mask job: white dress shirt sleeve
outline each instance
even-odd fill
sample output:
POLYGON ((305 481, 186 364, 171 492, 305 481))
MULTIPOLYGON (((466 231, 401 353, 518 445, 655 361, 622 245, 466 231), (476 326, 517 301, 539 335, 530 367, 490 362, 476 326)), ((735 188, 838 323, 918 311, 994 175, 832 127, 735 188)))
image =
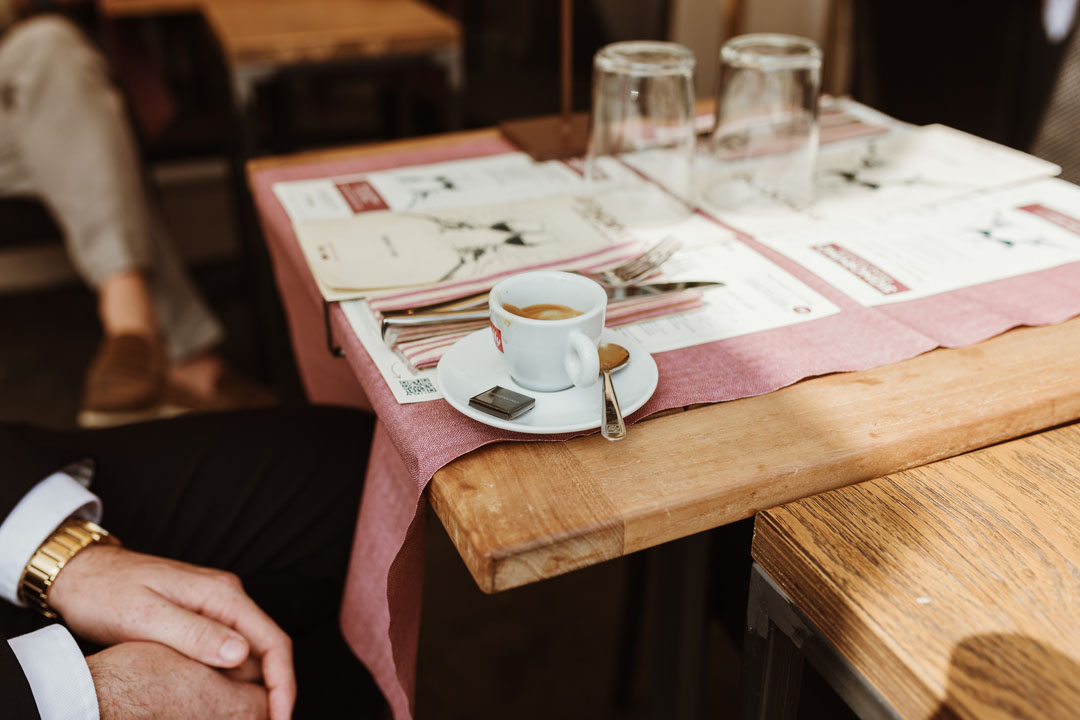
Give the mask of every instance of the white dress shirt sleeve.
MULTIPOLYGON (((96 522, 102 517, 101 501, 68 473, 59 471, 37 483, 20 501, 0 525, 0 596, 12 603, 23 605, 17 598, 18 584, 26 564, 43 541, 68 517, 77 516, 96 522)), ((62 625, 55 624, 8 641, 29 683, 42 720, 99 720, 96 691, 86 661, 71 635, 62 625)))
POLYGON ((10 639, 8 642, 21 666, 32 691, 41 720, 100 720, 97 698, 92 676, 76 642, 66 628, 59 624, 52 624, 33 632, 10 639))
POLYGON ((1078 0, 1043 0, 1043 24, 1048 38, 1051 42, 1058 43, 1065 39, 1072 27, 1077 9, 1078 0))
POLYGON ((102 510, 100 500, 67 473, 57 472, 36 484, 20 501, 0 525, 0 597, 20 606, 24 605, 17 597, 18 585, 26 565, 37 549, 64 520, 74 515, 96 522, 100 520, 102 510))

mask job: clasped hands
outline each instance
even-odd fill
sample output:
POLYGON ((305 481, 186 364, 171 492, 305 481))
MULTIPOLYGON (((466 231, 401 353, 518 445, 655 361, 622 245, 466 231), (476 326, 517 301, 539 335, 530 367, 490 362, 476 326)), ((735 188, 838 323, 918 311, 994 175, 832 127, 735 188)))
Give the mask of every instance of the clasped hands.
POLYGON ((75 634, 108 648, 86 658, 98 697, 101 720, 135 717, 175 718, 252 717, 288 720, 296 697, 291 640, 245 592, 234 574, 134 552, 117 546, 94 545, 77 554, 58 575, 49 592, 49 602, 75 634))

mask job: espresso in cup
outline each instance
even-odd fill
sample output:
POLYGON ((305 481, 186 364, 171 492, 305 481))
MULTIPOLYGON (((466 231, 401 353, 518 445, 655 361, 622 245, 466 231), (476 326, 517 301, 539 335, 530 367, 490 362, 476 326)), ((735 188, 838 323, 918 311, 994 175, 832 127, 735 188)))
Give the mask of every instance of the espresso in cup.
POLYGON ((601 285, 580 275, 555 271, 534 271, 511 276, 494 285, 489 295, 490 327, 494 345, 512 379, 523 388, 544 392, 556 392, 573 386, 587 387, 595 383, 599 375, 599 361, 597 347, 604 325, 607 296, 601 285))
POLYGON ((562 304, 550 303, 541 303, 520 307, 504 302, 501 306, 509 313, 530 319, 554 321, 580 316, 583 312, 562 304))

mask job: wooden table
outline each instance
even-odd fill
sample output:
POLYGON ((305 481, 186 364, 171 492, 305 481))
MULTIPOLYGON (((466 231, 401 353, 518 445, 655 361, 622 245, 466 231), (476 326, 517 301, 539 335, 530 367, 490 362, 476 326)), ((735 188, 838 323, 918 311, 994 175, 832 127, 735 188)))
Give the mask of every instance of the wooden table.
MULTIPOLYGON (((96 3, 104 15, 111 18, 134 17, 200 11, 205 4, 214 0, 96 0, 96 3)), ((226 2, 229 0, 217 0, 226 2)))
MULTIPOLYGON (((429 485, 431 503, 481 590, 491 593, 513 588, 698 533, 804 497, 928 463, 1080 418, 1080 317, 1058 325, 1017 329, 968 348, 940 349, 903 362, 866 371, 813 378, 766 395, 663 414, 632 426, 616 450, 597 434, 558 443, 500 443, 474 451, 437 472, 429 485)), ((493 129, 255 160, 248 164, 249 176, 262 170, 469 142, 497 135, 493 129)))
POLYGON ((758 513, 752 552, 759 566, 752 591, 745 677, 753 711, 747 717, 794 717, 802 650, 863 717, 1074 718, 1080 705, 1080 507, 1080 425, 1074 424, 758 513))
POLYGON ((102 12, 109 17, 118 18, 200 11, 211 27, 233 76, 234 93, 241 109, 250 102, 255 84, 282 68, 308 64, 421 56, 430 57, 446 68, 449 86, 456 94, 463 83, 462 60, 462 28, 456 20, 420 0, 98 0, 102 12))
POLYGON ((277 64, 395 56, 460 51, 461 29, 458 22, 427 4, 413 0, 228 0, 208 4, 204 10, 228 57, 235 63, 266 63, 277 64))
POLYGON ((459 94, 463 81, 462 58, 462 29, 457 21, 420 0, 229 0, 205 5, 204 11, 234 75, 234 91, 241 106, 249 103, 255 84, 285 67, 347 61, 363 61, 416 56, 428 57, 444 67, 450 92, 459 94))
MULTIPOLYGON (((656 667, 670 669, 663 680, 654 682, 657 717, 696 717, 704 616, 704 583, 708 566, 708 530, 790 501, 931 462, 1080 418, 1080 318, 1057 325, 1018 329, 967 348, 937 350, 903 362, 866 371, 813 378, 772 393, 721 404, 672 410, 636 424, 616 447, 595 434, 563 442, 497 443, 464 455, 436 472, 429 486, 429 500, 481 590, 499 592, 652 547, 651 571, 662 600, 653 633, 656 667)), ((292 287, 286 301, 293 337, 306 348, 298 357, 304 377, 327 380, 325 387, 356 381, 353 369, 327 351, 321 303, 297 252, 283 276, 292 287)), ((493 129, 250 161, 248 176, 359 158, 473 144, 498 137, 493 129)))

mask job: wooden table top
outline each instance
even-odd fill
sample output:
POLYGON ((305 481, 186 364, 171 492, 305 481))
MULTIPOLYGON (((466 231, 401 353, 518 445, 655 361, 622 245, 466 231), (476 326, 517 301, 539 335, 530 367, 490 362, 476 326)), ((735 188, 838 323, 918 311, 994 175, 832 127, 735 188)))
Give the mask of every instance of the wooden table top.
POLYGON ((105 16, 114 18, 129 17, 186 12, 198 12, 204 4, 214 0, 96 0, 97 5, 105 16))
MULTIPOLYGON (((766 395, 665 414, 631 426, 626 439, 614 446, 595 434, 560 443, 500 443, 471 452, 434 474, 429 499, 481 590, 496 592, 551 577, 738 520, 783 503, 927 463, 1080 418, 1080 321, 1079 317, 1061 325, 1017 329, 971 347, 937 350, 904 362, 856 373, 841 373, 807 380, 766 395)), ((460 143, 496 136, 494 129, 254 160, 247 172, 460 143)))
POLYGON ((275 65, 400 56, 460 49, 462 34, 460 22, 420 0, 98 0, 102 11, 111 18, 191 11, 203 12, 229 61, 234 64, 260 64, 275 65))
POLYGON ((1075 718, 1080 704, 1080 509, 1080 425, 1072 425, 793 503, 757 515, 753 556, 800 609, 903 717, 1020 718, 1075 718))
POLYGON ((204 10, 227 56, 234 63, 257 64, 288 64, 346 59, 362 59, 420 54, 459 49, 462 35, 460 24, 448 15, 418 0, 229 0, 225 2, 208 4, 204 10))

